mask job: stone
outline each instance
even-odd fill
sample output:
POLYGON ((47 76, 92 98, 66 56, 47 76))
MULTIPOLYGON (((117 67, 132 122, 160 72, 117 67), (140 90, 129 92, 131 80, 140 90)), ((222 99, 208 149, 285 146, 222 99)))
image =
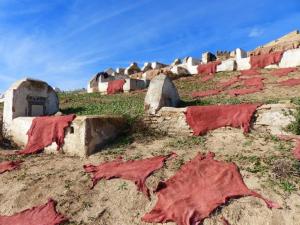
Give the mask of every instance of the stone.
MULTIPOLYGON (((73 156, 86 157, 100 151, 105 145, 126 131, 127 127, 127 123, 125 118, 116 116, 77 116, 72 122, 70 126, 67 129, 65 133, 64 145, 62 147, 61 152, 65 154, 73 156)), ((35 117, 19 117, 13 120, 12 132, 11 133, 14 141, 18 146, 22 148, 26 145, 28 139, 27 132, 29 129, 34 118, 35 117)), ((59 153, 57 150, 57 146, 54 142, 53 144, 45 148, 44 152, 50 154, 55 154, 59 153)))
POLYGON ((171 66, 175 66, 181 64, 182 63, 181 59, 178 58, 176 59, 172 62, 171 66))
POLYGON ((289 50, 285 52, 284 53, 280 62, 279 65, 280 68, 284 68, 295 67, 300 66, 300 48, 296 48, 298 49, 289 50))
POLYGON ((152 70, 150 70, 144 73, 143 72, 142 79, 145 80, 151 80, 158 75, 162 73, 168 75, 166 76, 172 77, 173 73, 171 71, 169 67, 165 67, 167 68, 152 70))
POLYGON ((229 60, 221 61, 223 62, 219 65, 217 65, 217 72, 228 71, 232 71, 236 70, 237 66, 236 61, 233 59, 227 59, 229 60))
POLYGON ((10 136, 10 132, 12 125, 13 120, 19 117, 29 117, 51 115, 55 114, 59 109, 59 100, 57 95, 53 88, 44 81, 26 78, 16 82, 7 90, 5 94, 3 116, 3 127, 5 135, 10 136))
POLYGON ((132 75, 132 74, 141 72, 141 70, 138 66, 137 63, 134 62, 130 64, 130 66, 125 69, 125 73, 123 74, 128 75, 132 75))
POLYGON ((142 72, 146 72, 150 70, 152 70, 152 64, 149 62, 145 62, 144 65, 141 70, 142 72))
POLYGON ((209 52, 206 52, 202 54, 202 63, 207 64, 208 62, 215 61, 217 59, 215 55, 213 53, 209 52))
POLYGON ((152 79, 149 86, 145 99, 144 107, 146 112, 150 114, 156 114, 162 107, 166 106, 173 107, 177 107, 180 103, 180 98, 177 90, 175 86, 171 80, 168 76, 164 74, 160 74, 152 79))
POLYGON ((248 58, 244 58, 236 60, 237 68, 237 70, 246 70, 251 69, 250 58, 251 57, 246 57, 248 58))
POLYGON ((242 48, 237 48, 235 51, 235 56, 237 60, 244 58, 247 58, 247 52, 241 49, 242 48))
POLYGON ((162 63, 156 62, 152 62, 151 65, 152 69, 161 69, 166 67, 168 66, 162 63))
POLYGON ((273 135, 285 135, 289 134, 285 129, 291 122, 295 121, 294 113, 296 112, 296 106, 292 104, 269 104, 267 105, 263 105, 257 109, 256 115, 256 120, 254 124, 254 129, 264 129, 266 130, 273 135))
POLYGON ((171 72, 176 75, 181 76, 189 75, 190 74, 188 70, 184 67, 179 65, 176 65, 171 67, 171 72))

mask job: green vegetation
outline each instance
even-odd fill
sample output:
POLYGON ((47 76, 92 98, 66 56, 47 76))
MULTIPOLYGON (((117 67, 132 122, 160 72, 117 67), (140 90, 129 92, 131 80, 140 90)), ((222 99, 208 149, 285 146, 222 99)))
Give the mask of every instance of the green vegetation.
POLYGON ((300 105, 297 109, 297 110, 294 115, 295 119, 296 120, 287 126, 287 131, 294 133, 292 134, 300 135, 300 105))
POLYGON ((204 136, 193 136, 191 137, 185 137, 177 138, 172 140, 168 143, 167 144, 168 147, 176 148, 177 149, 192 148, 196 146, 200 146, 204 148, 205 147, 205 143, 206 139, 204 136))
POLYGON ((92 94, 84 93, 63 93, 59 95, 61 111, 66 114, 75 113, 78 115, 121 115, 125 116, 129 119, 134 120, 141 117, 144 111, 143 108, 144 97, 145 93, 137 93, 109 95, 104 96, 97 93, 90 93, 92 94))

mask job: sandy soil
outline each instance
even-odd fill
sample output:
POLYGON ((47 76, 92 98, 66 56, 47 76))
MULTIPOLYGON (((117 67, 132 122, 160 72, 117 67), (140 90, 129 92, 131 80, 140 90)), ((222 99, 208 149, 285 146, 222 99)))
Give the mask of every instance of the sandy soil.
MULTIPOLYGON (((106 225, 144 225, 140 218, 155 205, 156 197, 152 194, 152 200, 148 201, 144 195, 136 191, 136 187, 132 182, 119 179, 107 181, 100 181, 93 190, 89 189, 91 182, 89 175, 84 172, 82 166, 87 163, 93 163, 97 164, 104 161, 113 159, 121 155, 126 159, 139 159, 168 153, 172 151, 177 153, 178 157, 167 162, 166 166, 148 178, 147 183, 152 191, 160 180, 164 180, 173 175, 182 164, 195 156, 199 152, 205 153, 210 150, 216 153, 216 158, 220 160, 233 161, 238 165, 248 187, 279 203, 284 208, 269 210, 262 201, 253 197, 248 197, 232 200, 228 204, 217 209, 203 224, 208 225, 216 225, 221 224, 220 219, 223 215, 233 225, 299 225, 300 217, 300 207, 299 176, 292 177, 288 174, 288 179, 298 187, 290 193, 285 191, 277 185, 270 184, 270 180, 279 181, 282 177, 277 178, 273 168, 280 159, 287 160, 288 164, 295 163, 290 153, 292 145, 288 143, 272 140, 270 136, 254 131, 248 136, 244 136, 239 129, 224 128, 215 131, 201 138, 180 138, 162 137, 152 140, 148 138, 142 142, 135 142, 119 147, 111 147, 107 150, 96 154, 86 159, 61 155, 51 155, 41 154, 24 158, 24 162, 21 169, 0 175, 0 215, 10 215, 33 206, 45 203, 47 199, 51 197, 58 201, 57 209, 71 220, 65 224, 106 225), (267 164, 265 169, 258 172, 249 172, 249 168, 253 168, 253 157, 266 158, 271 157, 275 162, 267 164)), ((0 156, 0 161, 12 158, 8 156, 0 156)))

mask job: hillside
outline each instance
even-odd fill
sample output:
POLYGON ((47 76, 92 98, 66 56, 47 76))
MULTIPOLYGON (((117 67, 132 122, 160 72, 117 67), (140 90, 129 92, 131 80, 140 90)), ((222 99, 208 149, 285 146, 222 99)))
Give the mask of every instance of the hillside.
MULTIPOLYGON (((299 162, 290 154, 294 143, 282 141, 272 135, 254 130, 248 135, 243 135, 240 129, 228 128, 223 128, 210 132, 206 136, 194 137, 167 136, 163 133, 158 133, 143 126, 141 122, 144 113, 143 106, 145 91, 103 96, 97 93, 64 93, 59 95, 61 111, 65 113, 75 113, 79 115, 122 114, 131 120, 132 128, 126 135, 120 138, 100 152, 87 158, 70 157, 65 155, 53 155, 41 154, 33 156, 9 156, 0 154, 0 160, 11 159, 25 159, 24 168, 18 173, 13 172, 0 175, 0 183, 5 184, 0 186, 0 214, 11 214, 41 203, 45 199, 51 196, 59 202, 57 209, 71 219, 68 225, 147 225, 139 219, 153 207, 157 199, 153 196, 150 202, 143 194, 137 191, 134 183, 120 179, 100 181, 92 190, 88 189, 92 184, 90 176, 83 171, 83 165, 87 163, 98 163, 114 159, 121 155, 124 159, 141 159, 158 155, 165 155, 171 152, 177 153, 178 157, 173 160, 169 160, 163 168, 148 178, 147 183, 151 190, 155 189, 159 181, 165 180, 174 174, 183 164, 191 159, 199 152, 214 151, 217 159, 236 163, 248 187, 255 190, 270 199, 280 204, 282 209, 268 209, 262 200, 251 197, 233 199, 227 204, 217 209, 209 218, 205 220, 204 225, 221 225, 220 219, 223 215, 232 225, 267 225, 298 225, 300 220, 300 207, 299 203, 300 187, 300 171, 299 162)), ((191 92, 216 88, 218 83, 236 76, 238 72, 227 72, 217 73, 213 80, 203 83, 198 76, 181 77, 174 81, 182 99, 182 106, 193 105, 202 105, 253 102, 266 103, 291 102, 300 105, 300 93, 297 87, 288 88, 280 86, 274 82, 278 80, 269 74, 270 70, 263 70, 265 88, 262 92, 236 97, 231 97, 225 94, 197 99, 192 99, 191 92)), ((294 133, 298 132, 299 125, 297 120, 290 128, 294 133)), ((300 72, 294 72, 287 76, 300 79, 300 72)))

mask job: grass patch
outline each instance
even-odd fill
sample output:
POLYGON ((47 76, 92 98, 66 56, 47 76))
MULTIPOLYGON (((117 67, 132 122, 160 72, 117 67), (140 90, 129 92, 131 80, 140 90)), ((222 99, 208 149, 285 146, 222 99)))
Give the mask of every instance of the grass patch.
POLYGON ((298 108, 297 106, 296 112, 294 114, 295 120, 286 127, 286 130, 294 134, 299 135, 300 135, 300 105, 298 108))
POLYGON ((204 148, 205 146, 206 138, 202 136, 192 136, 190 137, 185 137, 174 139, 172 139, 167 145, 168 147, 177 148, 175 149, 191 148, 195 146, 200 146, 204 148))
POLYGON ((134 120, 142 117, 144 111, 143 107, 144 97, 144 93, 133 93, 127 94, 127 93, 112 95, 100 95, 100 93, 60 93, 59 95, 61 111, 66 114, 75 113, 78 115, 122 115, 126 117, 130 120, 134 120))

